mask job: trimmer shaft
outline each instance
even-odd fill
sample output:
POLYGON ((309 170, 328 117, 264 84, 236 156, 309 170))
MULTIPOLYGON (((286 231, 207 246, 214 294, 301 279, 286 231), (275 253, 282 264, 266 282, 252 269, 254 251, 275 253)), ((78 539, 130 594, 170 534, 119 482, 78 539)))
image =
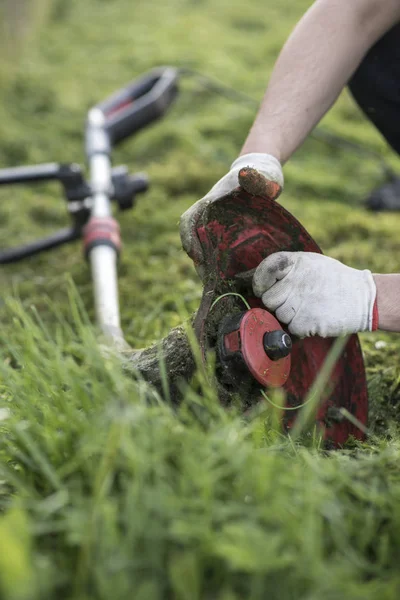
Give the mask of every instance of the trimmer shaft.
POLYGON ((221 324, 218 343, 220 358, 223 363, 231 368, 242 369, 247 369, 260 384, 266 387, 279 387, 285 384, 290 372, 292 342, 290 337, 281 327, 278 321, 266 310, 259 308, 254 308, 247 311, 225 318, 221 324))

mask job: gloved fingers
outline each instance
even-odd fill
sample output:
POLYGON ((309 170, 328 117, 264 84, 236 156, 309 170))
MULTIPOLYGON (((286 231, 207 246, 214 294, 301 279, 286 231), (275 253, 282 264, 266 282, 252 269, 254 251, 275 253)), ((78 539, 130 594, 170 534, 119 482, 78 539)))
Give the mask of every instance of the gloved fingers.
POLYGON ((224 197, 239 187, 237 173, 230 172, 216 183, 210 191, 203 198, 199 200, 183 213, 180 219, 180 235, 183 248, 197 265, 202 261, 202 250, 195 231, 198 220, 210 204, 224 197))
POLYGON ((256 167, 248 166, 241 167, 237 166, 231 170, 221 179, 216 183, 202 200, 208 202, 214 202, 231 193, 240 187, 245 191, 252 195, 259 196, 265 196, 272 199, 276 199, 279 195, 282 189, 281 183, 270 177, 256 167))
POLYGON ((229 194, 239 187, 239 183, 238 179, 237 172, 230 171, 215 184, 208 193, 204 196, 202 200, 205 205, 215 202, 229 194))
MULTIPOLYGON (((303 338, 318 334, 316 330, 315 332, 312 327, 305 327, 302 321, 299 322, 294 318, 290 324, 288 324, 288 330, 290 334, 299 338, 303 338)), ((278 320, 281 320, 278 318, 277 316, 278 320)))
MULTIPOLYGON (((231 171, 235 171, 239 173, 243 170, 248 171, 248 172, 243 173, 245 180, 247 175, 251 176, 251 171, 255 171, 267 181, 275 183, 274 189, 282 190, 284 185, 284 180, 281 163, 276 158, 270 155, 261 153, 250 153, 239 157, 235 160, 231 166, 231 171)), ((250 190, 247 190, 247 184, 243 181, 243 188, 255 195, 260 195, 250 190)), ((277 197, 267 193, 268 197, 274 198, 277 197)))
POLYGON ((260 153, 251 153, 237 158, 232 165, 230 170, 223 178, 218 181, 208 193, 185 212, 180 219, 180 234, 183 248, 195 263, 197 269, 204 261, 201 245, 197 237, 196 230, 198 222, 209 205, 223 198, 243 186, 244 190, 253 195, 267 196, 272 199, 276 199, 283 188, 283 177, 282 168, 279 161, 271 155, 260 153))
MULTIPOLYGON (((180 235, 183 248, 197 265, 202 259, 202 251, 195 232, 196 225, 198 220, 210 204, 214 203, 228 195, 240 187, 238 174, 237 170, 231 171, 215 184, 209 192, 201 199, 194 204, 181 216, 180 223, 180 235)), ((253 187, 257 184, 253 183, 256 181, 259 188, 257 194, 253 191, 245 190, 256 195, 266 195, 272 197, 277 197, 281 191, 281 187, 276 183, 267 179, 252 168, 251 178, 244 176, 242 181, 251 179, 253 187)), ((247 186, 251 189, 251 183, 247 186)))
POLYGON ((201 260, 201 247, 196 235, 195 230, 197 222, 202 210, 202 200, 199 200, 183 213, 180 219, 180 236, 183 248, 196 264, 201 260))
MULTIPOLYGON (((286 252, 278 252, 269 256, 260 263, 255 272, 253 278, 253 291, 257 297, 262 297, 271 288, 288 275, 296 263, 296 253, 286 252)), ((274 297, 274 294, 266 296, 269 300, 273 301, 274 297)))
POLYGON ((240 187, 250 194, 256 196, 265 196, 274 200, 278 198, 282 190, 280 184, 268 178, 254 168, 248 167, 243 167, 238 174, 238 180, 240 187))
POLYGON ((289 328, 291 323, 296 316, 297 308, 291 298, 290 296, 284 303, 275 310, 275 315, 278 320, 282 323, 289 325, 289 328))
POLYGON ((288 329, 291 334, 301 338, 317 335, 324 338, 329 337, 337 337, 343 333, 342 329, 346 330, 345 319, 341 318, 336 318, 335 320, 331 320, 329 316, 323 317, 320 315, 310 312, 304 314, 300 312, 296 314, 291 322, 288 326, 288 329))
POLYGON ((262 294, 261 299, 265 307, 271 312, 275 312, 286 303, 290 295, 292 286, 289 284, 288 286, 286 280, 281 280, 274 284, 272 287, 262 294))

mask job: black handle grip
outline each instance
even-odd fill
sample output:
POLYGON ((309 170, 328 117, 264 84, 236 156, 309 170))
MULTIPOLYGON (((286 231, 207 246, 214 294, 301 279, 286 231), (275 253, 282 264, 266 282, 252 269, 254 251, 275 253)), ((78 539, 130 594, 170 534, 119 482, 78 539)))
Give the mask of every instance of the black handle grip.
POLYGON ((75 199, 76 195, 88 194, 87 186, 82 174, 81 166, 75 164, 46 163, 37 165, 29 165, 0 169, 0 185, 8 185, 36 183, 55 180, 60 181, 64 188, 65 193, 68 199, 75 199))
POLYGON ((177 83, 179 76, 178 70, 171 67, 165 67, 151 72, 147 75, 117 92, 96 107, 102 111, 106 118, 106 124, 105 128, 110 138, 112 144, 116 144, 162 116, 167 110, 175 98, 178 90, 177 83))
POLYGON ((29 166, 15 167, 0 169, 0 185, 7 185, 23 183, 30 183, 60 179, 60 165, 57 163, 47 163, 45 164, 35 165, 29 166))
POLYGON ((38 254, 42 252, 76 240, 81 237, 81 233, 79 229, 71 228, 66 228, 58 231, 48 237, 33 241, 24 245, 11 248, 0 251, 0 264, 7 264, 17 262, 31 256, 38 254))

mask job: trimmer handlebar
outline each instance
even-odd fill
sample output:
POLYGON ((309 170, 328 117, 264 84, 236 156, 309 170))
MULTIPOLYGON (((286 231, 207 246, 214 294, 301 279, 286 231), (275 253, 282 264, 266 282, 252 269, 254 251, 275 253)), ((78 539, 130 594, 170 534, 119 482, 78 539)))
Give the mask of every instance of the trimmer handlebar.
POLYGON ((61 229, 47 237, 30 242, 24 245, 18 246, 0 251, 0 264, 8 264, 18 262, 26 258, 33 256, 60 246, 78 239, 81 237, 81 231, 70 226, 69 228, 61 229))
MULTIPOLYGON (((76 164, 45 163, 47 164, 31 165, 0 169, 0 185, 11 185, 57 181, 61 183, 68 208, 72 221, 72 227, 61 229, 46 237, 35 240, 19 246, 0 250, 0 265, 17 262, 29 257, 79 239, 82 235, 82 231, 89 218, 91 206, 90 201, 92 191, 89 185, 85 180, 80 166, 76 164)), ((109 199, 115 201, 121 210, 126 210, 133 207, 136 195, 147 191, 149 183, 145 174, 130 175, 125 166, 116 166, 111 171, 112 192, 109 199)))
POLYGON ((47 237, 14 247, 0 250, 0 264, 12 263, 75 240, 83 236, 90 223, 98 227, 90 230, 89 241, 85 238, 85 249, 92 245, 89 255, 92 265, 96 302, 105 309, 98 314, 98 321, 103 330, 115 330, 112 336, 122 336, 118 326, 119 318, 116 272, 116 256, 110 257, 112 236, 107 228, 112 220, 103 213, 111 213, 111 201, 116 202, 122 211, 133 207, 136 195, 147 190, 148 180, 144 174, 129 175, 127 168, 123 166, 111 168, 111 152, 113 146, 163 116, 177 95, 179 71, 171 67, 162 67, 152 71, 121 89, 89 111, 85 137, 90 179, 86 181, 79 165, 55 163, 0 169, 0 185, 26 184, 57 180, 61 183, 72 222, 70 227, 58 231, 47 237), (100 217, 107 222, 99 229, 100 217), (108 251, 107 256, 98 250, 103 247, 108 251), (94 233, 97 237, 93 242, 94 233))
POLYGON ((45 163, 47 164, 31 165, 0 169, 0 185, 10 185, 45 182, 50 181, 58 181, 62 184, 63 190, 69 206, 71 214, 73 213, 73 226, 62 229, 46 237, 18 246, 0 251, 0 264, 14 263, 29 257, 73 241, 81 237, 81 229, 84 223, 83 208, 82 200, 90 194, 90 190, 83 177, 82 171, 79 165, 73 164, 45 163), (80 210, 76 211, 76 205, 78 200, 80 210))
POLYGON ((83 177, 81 167, 76 164, 45 163, 37 165, 29 165, 0 169, 0 185, 36 183, 47 181, 58 180, 63 184, 66 191, 78 188, 85 183, 83 177))
POLYGON ((153 70, 148 74, 119 90, 96 107, 101 110, 105 117, 105 129, 109 136, 111 144, 114 145, 163 116, 177 95, 178 89, 177 85, 179 74, 177 69, 170 67, 166 67, 153 70))

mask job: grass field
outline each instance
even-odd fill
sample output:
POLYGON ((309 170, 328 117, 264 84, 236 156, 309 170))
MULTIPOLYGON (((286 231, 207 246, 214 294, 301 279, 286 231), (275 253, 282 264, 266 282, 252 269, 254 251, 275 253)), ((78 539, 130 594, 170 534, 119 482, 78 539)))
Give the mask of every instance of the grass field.
MULTIPOLYGON (((399 339, 394 335, 368 334, 362 336, 370 396, 370 436, 366 445, 351 444, 341 452, 325 454, 311 438, 295 446, 281 434, 273 412, 254 413, 245 419, 238 412, 220 409, 213 389, 200 375, 179 409, 174 410, 143 383, 129 379, 115 359, 102 357, 91 325, 93 310, 89 272, 78 243, 1 270, 0 429, 0 598, 6 600, 56 599, 215 600, 263 599, 296 600, 396 600, 400 594, 400 534, 399 339)), ((35 25, 29 33, 4 36, 0 67, 0 168, 25 163, 83 161, 83 125, 87 109, 122 85, 155 66, 168 64, 198 70, 260 101, 273 63, 286 36, 310 2, 305 0, 242 3, 237 0, 107 0, 47 0, 32 17, 27 3, 22 17, 35 25)), ((181 249, 177 225, 180 214, 212 186, 236 156, 254 117, 255 108, 212 93, 193 79, 182 80, 180 97, 164 121, 140 133, 115 152, 114 161, 149 174, 153 185, 134 210, 121 215, 124 250, 119 271, 123 328, 131 344, 139 348, 158 339, 199 306, 201 287, 191 262, 181 249)), ((281 202, 303 223, 326 253, 353 266, 380 272, 398 271, 399 215, 372 215, 363 211, 361 199, 383 181, 377 161, 346 149, 333 148, 311 138, 285 168, 286 189, 281 202)), ((58 186, 0 189, 0 240, 3 247, 43 235, 67 224, 65 206, 58 186)), ((322 126, 381 154, 397 169, 400 165, 345 92, 322 126)))

